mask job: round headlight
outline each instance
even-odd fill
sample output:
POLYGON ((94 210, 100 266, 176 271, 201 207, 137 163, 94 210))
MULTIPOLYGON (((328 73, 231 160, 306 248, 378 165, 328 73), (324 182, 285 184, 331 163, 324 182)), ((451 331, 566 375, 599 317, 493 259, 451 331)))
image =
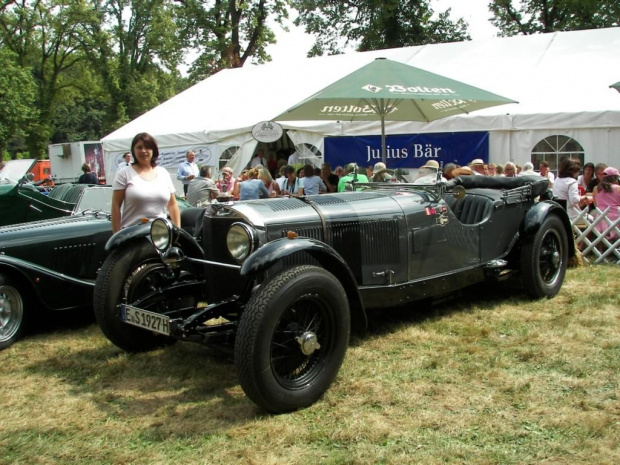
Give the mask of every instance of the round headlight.
POLYGON ((246 225, 242 223, 235 223, 230 228, 227 235, 227 245, 229 252, 234 259, 238 261, 243 261, 252 253, 254 245, 254 235, 252 230, 246 225))
POLYGON ((172 229, 168 221, 162 218, 158 218, 153 221, 151 225, 150 235, 152 242, 157 249, 161 251, 165 251, 172 243, 172 229))

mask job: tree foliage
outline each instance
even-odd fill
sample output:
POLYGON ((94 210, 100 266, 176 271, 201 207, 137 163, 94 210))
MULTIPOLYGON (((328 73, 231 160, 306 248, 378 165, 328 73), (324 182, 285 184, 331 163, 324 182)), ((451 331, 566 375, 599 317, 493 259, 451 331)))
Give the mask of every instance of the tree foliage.
POLYGON ((27 136, 30 127, 38 115, 34 105, 37 87, 29 70, 15 64, 15 54, 6 48, 0 48, 0 95, 2 102, 0 114, 0 161, 5 148, 16 141, 27 136))
POLYGON ((343 46, 354 44, 359 51, 374 50, 398 47, 465 40, 469 38, 465 21, 460 19, 453 23, 449 18, 450 10, 442 13, 435 19, 428 0, 355 0, 345 1, 317 0, 292 0, 292 6, 300 13, 294 24, 305 26, 306 32, 313 34, 317 38, 310 55, 316 55, 340 53, 343 46))
MULTIPOLYGON (((449 10, 434 16, 429 0, 41 0, 0 0, 0 94, 3 106, 0 118, 0 145, 22 151, 27 148, 32 156, 42 155, 48 143, 99 138, 140 115, 197 81, 225 68, 242 66, 249 61, 260 63, 270 60, 266 47, 276 41, 273 26, 281 26, 291 6, 299 12, 296 22, 317 38, 311 55, 340 53, 347 43, 362 51, 469 39, 464 20, 451 21, 449 10), (182 77, 178 69, 189 58, 193 63, 188 77, 182 77)), ((490 0, 495 23, 504 35, 619 26, 620 3, 616 0, 490 0)))
POLYGON ((270 60, 265 48, 276 41, 274 32, 269 25, 269 20, 281 25, 283 20, 288 17, 288 8, 289 0, 177 0, 181 35, 183 43, 198 56, 190 69, 190 77, 193 82, 204 78, 222 69, 240 67, 253 58, 258 64, 270 60))
POLYGON ((500 31, 500 36, 512 36, 520 34, 526 35, 538 33, 617 27, 620 25, 620 2, 615 0, 494 0, 488 5, 494 17, 492 22, 500 31))
POLYGON ((82 1, 40 0, 36 1, 20 0, 7 3, 0 11, 0 30, 2 34, 2 46, 12 51, 16 57, 15 62, 23 68, 30 69, 37 86, 36 104, 39 115, 37 121, 28 134, 28 145, 32 155, 38 156, 43 153, 52 131, 51 124, 55 105, 64 90, 77 85, 80 79, 79 73, 74 72, 83 60, 83 55, 79 53, 79 39, 84 33, 81 23, 82 1))
MULTIPOLYGON (((287 0, 222 1, 218 0, 0 0, 0 47, 12 52, 10 63, 30 76, 36 91, 34 99, 23 99, 23 105, 36 105, 37 117, 24 134, 31 155, 42 155, 49 141, 62 142, 79 138, 96 139, 137 117, 189 86, 192 81, 204 78, 223 68, 241 66, 250 58, 261 62, 270 60, 265 47, 275 41, 275 34, 267 25, 269 19, 279 22, 287 15, 287 0), (178 70, 188 53, 198 56, 192 70, 191 79, 183 78, 178 70)), ((6 129, 14 132, 15 140, 20 139, 14 129, 6 129)))

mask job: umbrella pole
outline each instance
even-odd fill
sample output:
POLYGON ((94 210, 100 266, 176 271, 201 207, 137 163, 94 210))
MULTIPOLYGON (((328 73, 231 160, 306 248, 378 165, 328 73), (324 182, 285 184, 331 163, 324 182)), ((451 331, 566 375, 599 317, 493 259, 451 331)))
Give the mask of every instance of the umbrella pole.
POLYGON ((386 145, 385 124, 385 120, 383 116, 381 118, 381 135, 382 161, 387 167, 386 160, 386 145))

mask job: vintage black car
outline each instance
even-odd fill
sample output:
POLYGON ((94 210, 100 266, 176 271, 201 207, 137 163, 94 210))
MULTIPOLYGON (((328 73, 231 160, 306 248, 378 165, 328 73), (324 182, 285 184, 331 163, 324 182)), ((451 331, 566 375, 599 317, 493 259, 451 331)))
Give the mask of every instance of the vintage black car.
POLYGON ((51 190, 45 183, 38 186, 28 180, 27 174, 37 161, 32 159, 9 160, 0 172, 0 226, 73 215, 81 209, 79 203, 82 191, 89 186, 82 184, 64 184, 51 190))
POLYGON ((285 412, 308 406, 320 398, 333 381, 343 361, 352 324, 365 325, 366 310, 408 305, 417 300, 437 298, 485 280, 519 278, 531 298, 554 297, 563 284, 568 258, 575 254, 567 213, 550 197, 547 180, 539 177, 497 178, 470 176, 431 185, 368 183, 359 191, 285 199, 272 199, 213 205, 185 213, 183 230, 162 219, 124 230, 112 237, 106 247, 110 253, 97 277, 94 302, 96 319, 107 338, 126 351, 144 351, 182 339, 232 351, 241 386, 248 397, 268 412, 285 412))
POLYGON ((77 212, 71 216, 0 227, 0 350, 9 346, 24 334, 30 322, 34 321, 41 312, 91 308, 95 276, 105 257, 105 244, 112 234, 109 216, 111 197, 111 187, 81 185, 75 208, 77 212))
MULTIPOLYGON (((5 226, 0 227, 0 350, 7 347, 23 336, 32 322, 39 321, 39 317, 49 312, 80 310, 92 312, 92 300, 96 275, 106 256, 105 245, 112 234, 110 215, 112 188, 108 186, 101 186, 65 184, 54 188, 63 190, 76 198, 71 216, 5 226)), ((190 207, 183 199, 176 197, 182 211, 190 207)))

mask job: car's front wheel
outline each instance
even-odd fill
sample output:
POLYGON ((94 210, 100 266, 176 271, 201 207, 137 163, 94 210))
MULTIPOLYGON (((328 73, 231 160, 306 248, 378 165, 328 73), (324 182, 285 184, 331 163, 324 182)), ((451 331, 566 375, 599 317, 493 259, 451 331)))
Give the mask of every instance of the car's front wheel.
POLYGON ((28 320, 24 307, 24 297, 15 283, 7 276, 0 273, 0 350, 7 348, 20 338, 25 332, 28 320))
POLYGON ((350 318, 348 301, 343 287, 330 272, 315 266, 299 266, 283 271, 269 279, 254 294, 246 306, 241 318, 235 342, 235 363, 242 388, 248 397, 266 411, 274 413, 288 412, 311 405, 321 397, 334 380, 344 359, 349 340, 350 318))
POLYGON ((521 252, 521 274, 526 293, 533 298, 547 298, 555 296, 561 288, 566 272, 568 257, 568 240, 566 231, 561 220, 555 214, 546 218, 534 236, 524 241, 521 252))
POLYGON ((94 308, 97 322, 106 337, 117 346, 127 351, 133 352, 146 351, 174 342, 173 338, 130 325, 122 321, 120 305, 124 298, 127 304, 132 304, 149 293, 156 291, 161 288, 164 283, 165 269, 152 244, 146 240, 132 242, 112 251, 105 261, 97 277, 94 294, 94 308))

